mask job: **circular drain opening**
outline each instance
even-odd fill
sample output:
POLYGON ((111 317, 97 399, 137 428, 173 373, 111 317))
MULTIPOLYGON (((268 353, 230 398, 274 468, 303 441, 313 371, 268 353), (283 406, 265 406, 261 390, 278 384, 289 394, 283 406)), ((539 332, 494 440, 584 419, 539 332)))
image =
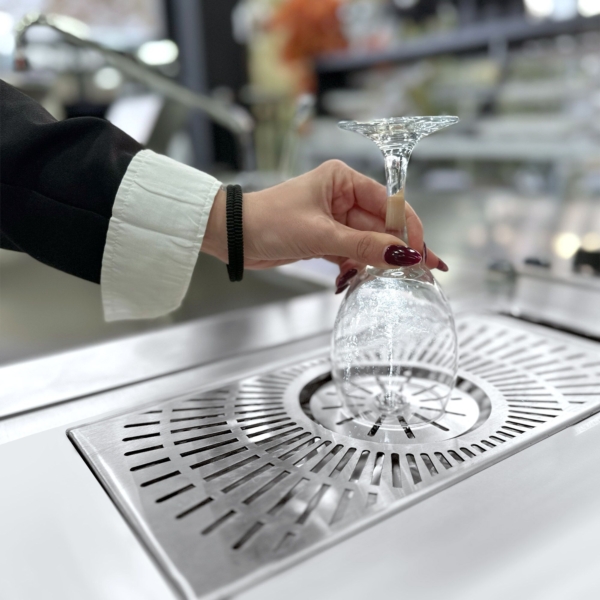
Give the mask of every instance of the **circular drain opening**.
POLYGON ((400 424, 401 428, 419 429, 443 416, 445 400, 452 391, 448 374, 441 371, 435 371, 416 364, 407 364, 401 372, 390 375, 388 365, 369 364, 354 368, 353 379, 344 382, 346 403, 347 418, 379 426, 384 422, 391 424, 400 424))
POLYGON ((393 444, 417 444, 442 441, 455 438, 479 427, 486 421, 491 412, 491 399, 478 385, 460 375, 445 410, 441 415, 438 407, 429 407, 425 401, 413 407, 412 420, 420 420, 425 424, 419 427, 411 427, 403 415, 352 414, 348 408, 343 406, 329 372, 315 378, 303 387, 299 398, 302 409, 309 418, 333 432, 359 440, 393 444), (432 417, 432 410, 435 414, 434 420, 428 423, 432 417))

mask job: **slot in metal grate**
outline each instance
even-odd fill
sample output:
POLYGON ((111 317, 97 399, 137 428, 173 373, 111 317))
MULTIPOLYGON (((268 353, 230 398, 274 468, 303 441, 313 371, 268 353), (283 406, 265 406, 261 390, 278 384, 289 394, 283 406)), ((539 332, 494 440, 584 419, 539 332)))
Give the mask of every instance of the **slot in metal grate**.
MULTIPOLYGON (((221 597, 265 576, 308 552, 312 552, 431 495, 600 410, 600 357, 565 335, 546 337, 536 328, 524 327, 502 317, 480 316, 460 319, 461 373, 445 414, 432 424, 413 430, 405 423, 389 418, 376 423, 362 423, 345 413, 330 378, 327 358, 315 359, 219 389, 157 404, 153 407, 73 429, 68 434, 118 506, 184 597, 221 597)), ((418 409, 426 412, 425 402, 418 409)))

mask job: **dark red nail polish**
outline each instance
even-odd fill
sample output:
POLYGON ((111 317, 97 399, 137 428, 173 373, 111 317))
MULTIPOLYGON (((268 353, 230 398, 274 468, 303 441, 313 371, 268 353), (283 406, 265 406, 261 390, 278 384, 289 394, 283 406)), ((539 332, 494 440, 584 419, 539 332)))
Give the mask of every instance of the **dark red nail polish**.
POLYGON ((428 256, 426 243, 424 241, 423 248, 423 253, 424 261, 426 264, 428 256))
POLYGON ((346 290, 349 286, 347 283, 346 285, 340 286, 338 286, 335 293, 336 295, 341 293, 346 290))
POLYGON ((338 288, 343 286, 347 284, 357 273, 357 269, 351 269, 345 273, 340 275, 337 279, 336 281, 336 285, 338 288))
POLYGON ((445 262, 440 259, 439 260, 437 267, 440 271, 446 272, 450 269, 449 268, 445 262))
POLYGON ((386 250, 384 254, 384 260, 389 264, 395 266, 410 266, 418 264, 422 258, 421 254, 412 248, 396 245, 390 245, 386 250))

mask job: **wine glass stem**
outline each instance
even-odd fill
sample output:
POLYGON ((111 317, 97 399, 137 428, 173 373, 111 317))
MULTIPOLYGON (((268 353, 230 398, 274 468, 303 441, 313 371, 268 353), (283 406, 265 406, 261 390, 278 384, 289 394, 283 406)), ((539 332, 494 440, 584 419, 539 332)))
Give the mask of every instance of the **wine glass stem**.
POLYGON ((388 149, 386 148, 382 149, 384 156, 388 199, 387 197, 386 220, 385 226, 387 233, 394 235, 408 244, 408 235, 406 223, 405 204, 404 191, 408 164, 412 148, 400 148, 397 147, 388 149))

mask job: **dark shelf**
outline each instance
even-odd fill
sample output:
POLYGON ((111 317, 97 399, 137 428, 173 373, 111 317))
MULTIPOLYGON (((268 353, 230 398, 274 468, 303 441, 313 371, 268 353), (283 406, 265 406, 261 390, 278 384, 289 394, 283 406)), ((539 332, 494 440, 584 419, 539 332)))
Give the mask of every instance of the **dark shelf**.
POLYGON ((600 31, 600 16, 586 18, 580 17, 565 21, 556 21, 548 20, 536 22, 518 18, 503 19, 462 27, 449 33, 426 36, 405 42, 401 45, 378 52, 360 53, 341 52, 324 55, 318 59, 316 65, 318 73, 340 73, 365 69, 382 64, 407 62, 440 55, 465 53, 484 50, 493 44, 500 43, 513 44, 530 40, 591 31, 600 31))

